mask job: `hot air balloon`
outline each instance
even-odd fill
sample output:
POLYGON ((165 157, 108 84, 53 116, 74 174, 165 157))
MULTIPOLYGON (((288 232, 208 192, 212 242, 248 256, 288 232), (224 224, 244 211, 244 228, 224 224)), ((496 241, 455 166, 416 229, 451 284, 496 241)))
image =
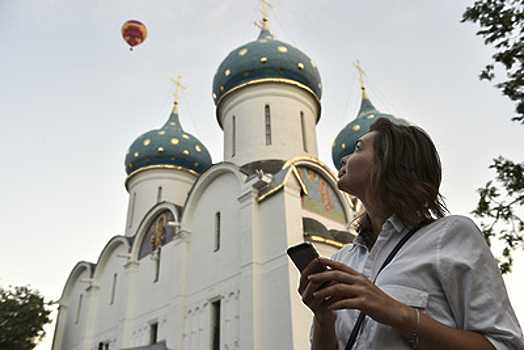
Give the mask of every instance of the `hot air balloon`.
POLYGON ((147 36, 147 30, 144 24, 138 21, 134 20, 126 21, 122 27, 122 35, 124 39, 130 46, 130 50, 132 50, 134 46, 141 44, 145 40, 147 36))

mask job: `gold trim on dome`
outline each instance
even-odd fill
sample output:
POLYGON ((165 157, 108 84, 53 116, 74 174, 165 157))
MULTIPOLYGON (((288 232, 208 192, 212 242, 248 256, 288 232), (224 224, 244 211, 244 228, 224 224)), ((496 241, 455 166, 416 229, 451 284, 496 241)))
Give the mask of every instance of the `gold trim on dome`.
POLYGON ((162 153, 163 151, 164 153, 164 148, 163 147, 159 147, 158 150, 158 152, 162 153))
POLYGON ((184 150, 183 153, 183 154, 187 156, 188 154, 189 156, 189 151, 188 150, 184 150))
POLYGON ((185 139, 190 139, 190 138, 187 134, 183 134, 182 137, 185 139))
MULTIPOLYGON (((185 171, 193 175, 198 176, 201 174, 197 172, 191 169, 190 169, 180 166, 165 164, 160 164, 158 165, 152 165, 140 168, 136 170, 127 176, 125 183, 126 189, 128 183, 131 178, 132 177, 139 173, 141 173, 145 171, 156 169, 168 169, 185 171)), ((132 166, 132 164, 129 165, 132 166)))
POLYGON ((126 155, 130 154, 130 148, 129 148, 126 153, 126 155))
POLYGON ((355 125, 352 127, 353 131, 357 131, 360 130, 360 125, 356 124, 358 125, 355 125))
POLYGON ((214 94, 212 95, 215 100, 217 97, 216 93, 212 93, 214 94))
POLYGON ((346 144, 344 143, 343 142, 341 146, 343 150, 344 149, 346 148, 346 144))
POLYGON ((238 55, 240 56, 244 56, 248 51, 248 50, 247 48, 243 48, 243 49, 239 51, 238 55))
POLYGON ((227 69, 224 74, 225 74, 226 78, 227 77, 231 74, 231 70, 229 69, 227 69))
POLYGON ((312 94, 315 98, 318 104, 320 105, 320 100, 318 96, 312 89, 301 83, 294 80, 287 79, 283 78, 262 78, 260 79, 252 80, 242 84, 240 84, 230 89, 226 93, 222 94, 216 104, 218 106, 223 99, 228 95, 233 92, 237 91, 237 90, 247 86, 256 84, 265 83, 281 83, 293 85, 297 87, 301 88, 307 91, 312 94))
POLYGON ((310 62, 313 68, 317 68, 317 67, 314 61, 312 60, 310 60, 310 62))
POLYGON ((263 63, 267 63, 268 60, 267 57, 262 57, 261 59, 260 57, 260 62, 263 63))
POLYGON ((341 248, 350 243, 345 244, 334 240, 325 238, 320 236, 312 235, 306 235, 305 233, 306 240, 309 240, 315 242, 319 242, 329 244, 327 245, 332 245, 338 248, 341 248))
POLYGON ((302 63, 298 63, 298 65, 297 65, 300 70, 303 70, 304 68, 304 64, 302 63))
POLYGON ((220 88, 221 92, 224 92, 225 90, 224 86, 221 86, 220 88))
POLYGON ((318 89, 322 89, 322 84, 320 83, 318 83, 318 89))
POLYGON ((158 135, 164 135, 165 133, 165 131, 163 130, 161 131, 160 132, 159 130, 158 135))
POLYGON ((266 43, 268 41, 265 39, 260 39, 262 40, 258 40, 258 42, 262 43, 266 43))
POLYGON ((174 122, 170 122, 169 125, 174 126, 177 124, 174 122))
POLYGON ((196 145, 195 148, 197 151, 197 152, 201 152, 202 150, 200 146, 198 145, 196 145))
POLYGON ((140 156, 139 155, 139 152, 135 152, 134 155, 136 157, 140 156))
POLYGON ((370 114, 372 115, 367 116, 367 119, 372 119, 376 116, 374 114, 370 114))
POLYGON ((150 144, 151 140, 150 139, 146 139, 143 143, 144 146, 148 146, 150 144))
POLYGON ((171 138, 171 142, 173 145, 177 145, 179 142, 179 140, 177 138, 173 138, 172 140, 171 138))
POLYGON ((198 161, 197 163, 196 161, 194 164, 195 167, 198 167, 199 165, 198 161))
POLYGON ((248 72, 247 70, 243 72, 243 74, 245 77, 249 76, 249 70, 248 72))
POLYGON ((282 53, 285 53, 289 50, 284 46, 279 46, 278 49, 278 51, 282 53))

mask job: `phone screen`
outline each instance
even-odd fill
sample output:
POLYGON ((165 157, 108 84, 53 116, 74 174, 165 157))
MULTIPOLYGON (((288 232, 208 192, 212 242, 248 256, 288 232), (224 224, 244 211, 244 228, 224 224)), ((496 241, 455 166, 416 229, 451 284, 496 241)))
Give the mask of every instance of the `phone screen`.
MULTIPOLYGON (((287 253, 298 269, 302 272, 309 264, 312 260, 317 259, 319 255, 311 243, 307 242, 303 242, 287 249, 287 253)), ((316 273, 325 271, 327 269, 320 263, 314 271, 316 273)))

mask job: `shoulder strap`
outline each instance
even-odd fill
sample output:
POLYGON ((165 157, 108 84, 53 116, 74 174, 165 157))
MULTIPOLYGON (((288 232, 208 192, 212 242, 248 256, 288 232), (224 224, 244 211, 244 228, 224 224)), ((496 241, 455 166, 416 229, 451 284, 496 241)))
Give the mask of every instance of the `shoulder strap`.
MULTIPOLYGON (((397 244, 390 253, 375 276, 373 283, 375 283, 378 275, 393 259, 398 252, 402 247, 413 235, 416 232, 423 226, 429 223, 430 220, 424 220, 417 225, 408 232, 397 244)), ((352 332, 346 345, 346 350, 352 349, 364 319, 366 315, 361 311, 353 328, 352 332)))

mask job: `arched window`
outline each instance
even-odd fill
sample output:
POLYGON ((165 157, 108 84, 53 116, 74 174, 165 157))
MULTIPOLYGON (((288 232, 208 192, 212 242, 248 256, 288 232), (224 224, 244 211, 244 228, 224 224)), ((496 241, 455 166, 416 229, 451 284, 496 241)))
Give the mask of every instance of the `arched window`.
POLYGON ((234 115, 232 118, 232 157, 234 157, 236 152, 236 118, 234 115))
POLYGON ((214 251, 218 251, 220 249, 220 245, 221 225, 221 213, 219 212, 218 211, 215 215, 215 236, 214 247, 214 251))
POLYGON ((114 303, 116 289, 117 281, 117 274, 115 273, 114 272, 113 281, 111 294, 110 301, 110 305, 113 305, 114 303))
POLYGON ((270 109, 269 105, 265 105, 265 129, 266 145, 271 145, 271 122, 270 109))
POLYGON ((302 111, 300 112, 301 124, 302 138, 303 144, 303 148, 305 152, 308 152, 307 144, 306 131, 306 127, 305 123, 304 112, 302 111))

